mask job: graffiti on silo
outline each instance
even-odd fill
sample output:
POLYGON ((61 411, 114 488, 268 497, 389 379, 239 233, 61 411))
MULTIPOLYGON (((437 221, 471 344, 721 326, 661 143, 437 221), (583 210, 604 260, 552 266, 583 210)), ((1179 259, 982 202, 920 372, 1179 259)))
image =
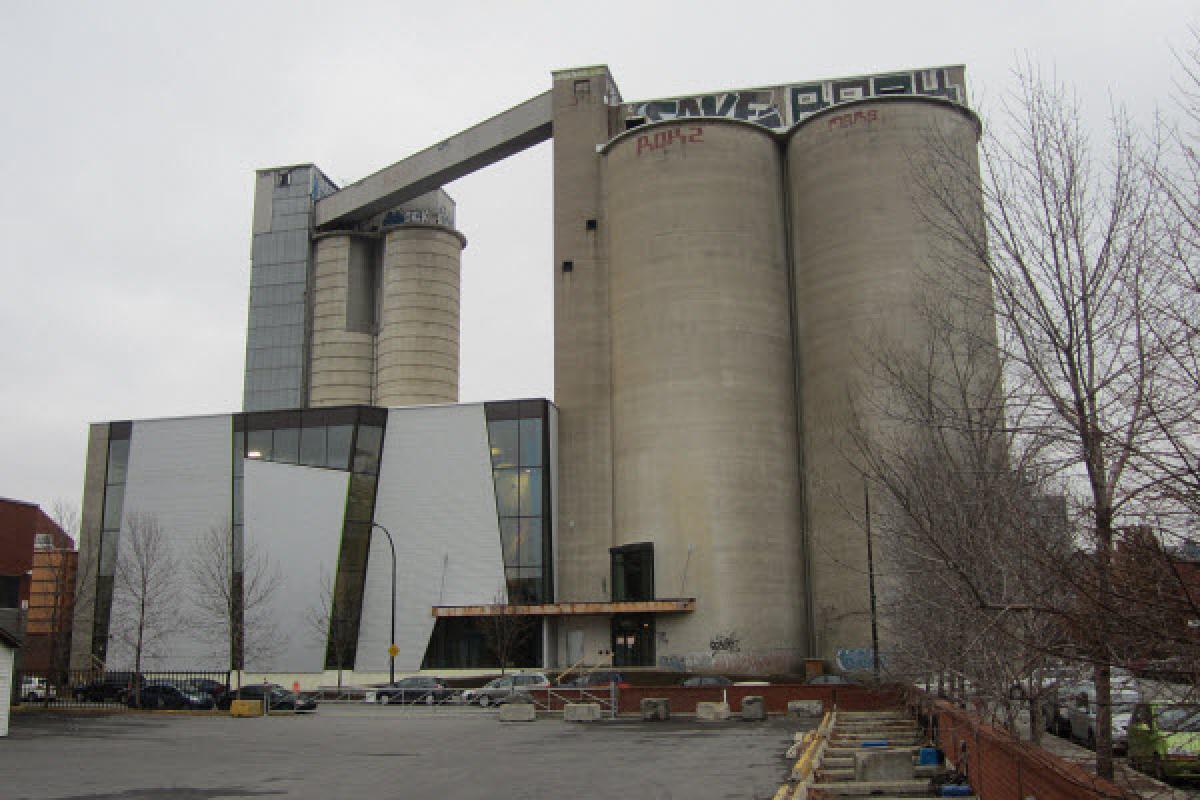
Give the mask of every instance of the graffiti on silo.
POLYGON ((643 117, 649 122, 665 121, 693 117, 723 117, 743 120, 774 128, 783 126, 783 121, 780 109, 775 100, 773 91, 768 90, 731 92, 665 100, 656 100, 634 105, 632 115, 643 117))
POLYGON ((651 122, 659 122, 701 117, 720 117, 743 120, 778 130, 799 122, 828 107, 857 100, 899 95, 937 97, 961 104, 965 103, 965 92, 961 83, 961 68, 944 67, 903 72, 806 82, 756 89, 724 92, 687 97, 652 100, 625 105, 625 110, 629 117, 651 122))
POLYGON ((946 69, 932 69, 793 85, 787 87, 792 124, 798 122, 830 106, 867 98, 900 95, 910 95, 938 97, 962 104, 964 95, 961 86, 950 84, 946 69))

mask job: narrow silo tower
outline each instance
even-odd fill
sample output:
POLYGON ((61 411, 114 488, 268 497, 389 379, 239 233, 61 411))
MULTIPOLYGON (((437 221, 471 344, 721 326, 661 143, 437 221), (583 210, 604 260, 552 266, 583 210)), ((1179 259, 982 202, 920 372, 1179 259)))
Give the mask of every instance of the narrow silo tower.
POLYGON ((404 223, 384 229, 379 321, 376 358, 376 405, 391 406, 457 402, 459 382, 459 309, 461 252, 466 243, 465 237, 453 228, 435 224, 404 223))

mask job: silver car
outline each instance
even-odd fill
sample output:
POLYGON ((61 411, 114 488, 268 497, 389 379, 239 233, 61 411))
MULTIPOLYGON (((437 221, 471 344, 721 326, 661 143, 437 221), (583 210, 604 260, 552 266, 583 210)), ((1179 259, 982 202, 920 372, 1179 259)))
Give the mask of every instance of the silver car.
POLYGON ((484 707, 509 701, 530 689, 546 689, 550 687, 550 681, 543 672, 529 672, 496 678, 479 688, 466 690, 462 696, 464 704, 477 704, 484 707))

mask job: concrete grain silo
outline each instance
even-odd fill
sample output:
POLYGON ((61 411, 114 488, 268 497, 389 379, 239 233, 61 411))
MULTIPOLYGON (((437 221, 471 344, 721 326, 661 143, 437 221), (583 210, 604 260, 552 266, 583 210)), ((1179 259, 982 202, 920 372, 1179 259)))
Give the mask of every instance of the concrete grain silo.
POLYGON ((459 313, 461 252, 466 242, 460 233, 446 226, 425 224, 403 224, 387 229, 384 235, 376 364, 376 404, 387 406, 457 402, 459 382, 459 313))
POLYGON ((701 597, 694 615, 660 616, 657 631, 673 652, 708 654, 713 637, 734 634, 742 657, 772 657, 795 664, 805 631, 800 493, 781 152, 770 130, 742 121, 706 119, 690 124, 666 123, 642 126, 618 136, 606 146, 603 164, 611 264, 612 392, 614 545, 653 542, 656 597, 701 597))
MULTIPOLYGON (((842 104, 806 119, 791 132, 786 147, 790 219, 795 276, 796 343, 801 371, 799 403, 803 435, 814 625, 817 651, 828 657, 839 647, 865 647, 871 644, 866 539, 862 522, 863 480, 847 461, 855 446, 846 435, 855 412, 868 433, 895 425, 883 412, 889 386, 871 379, 872 364, 894 349, 923 348, 928 339, 928 317, 921 309, 928 303, 951 305, 953 290, 943 280, 945 243, 922 214, 934 212, 912 170, 943 146, 974 159, 979 129, 977 117, 960 105, 933 99, 898 97, 842 104)), ((963 197, 963 207, 978 206, 978 197, 963 197)), ((981 322, 991 325, 990 315, 981 314, 981 322)))
POLYGON ((313 407, 371 403, 374 383, 374 276, 372 239, 345 233, 321 234, 315 244, 312 310, 312 336, 309 387, 309 404, 313 407))

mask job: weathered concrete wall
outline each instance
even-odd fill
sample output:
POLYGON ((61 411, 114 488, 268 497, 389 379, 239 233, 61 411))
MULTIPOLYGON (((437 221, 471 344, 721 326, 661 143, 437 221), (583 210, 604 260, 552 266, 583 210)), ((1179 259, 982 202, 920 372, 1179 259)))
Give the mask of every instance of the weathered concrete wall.
MULTIPOLYGON (((848 460, 855 447, 846 434, 856 413, 867 431, 877 431, 888 422, 881 413, 889 387, 871 376, 872 364, 893 348, 922 348, 929 334, 923 307, 951 290, 934 277, 946 254, 941 240, 922 215, 932 210, 913 171, 936 141, 947 142, 973 158, 978 127, 971 113, 948 103, 900 98, 851 104, 813 116, 796 129, 787 144, 791 230, 795 275, 796 339, 801 370, 800 397, 817 655, 831 659, 838 649, 871 646, 866 544, 862 512, 864 482, 848 460)), ((872 497, 873 511, 880 508, 883 498, 872 497)), ((964 207, 979 199, 966 197, 964 207)))
MULTIPOLYGON (((805 636, 800 494, 781 153, 772 136, 762 128, 738 121, 707 120, 693 124, 666 124, 637 128, 610 144, 605 162, 611 256, 613 502, 615 543, 654 542, 656 594, 661 597, 697 596, 696 613, 658 617, 658 655, 707 651, 714 636, 733 635, 743 659, 803 657, 805 636)), ((767 671, 789 668, 774 663, 767 671)))
POLYGON ((312 333, 310 379, 310 407, 371 403, 374 380, 374 331, 354 331, 348 324, 352 259, 359 261, 370 257, 370 240, 338 234, 325 236, 316 241, 312 307, 312 333))
POLYGON ((613 135, 614 112, 603 101, 612 79, 605 67, 556 73, 553 86, 554 150, 554 342, 555 402, 559 409, 559 527, 557 535, 557 584, 559 601, 607 600, 609 572, 608 548, 612 546, 611 361, 608 258, 604 231, 608 225, 601 193, 600 160, 594 149, 613 135), (589 230, 588 219, 596 224, 589 230))
POLYGON ((457 402, 459 383, 459 313, 461 251, 466 241, 456 231, 438 226, 420 225, 402 225, 387 231, 384 243, 381 308, 377 346, 375 404, 393 406, 457 402))

